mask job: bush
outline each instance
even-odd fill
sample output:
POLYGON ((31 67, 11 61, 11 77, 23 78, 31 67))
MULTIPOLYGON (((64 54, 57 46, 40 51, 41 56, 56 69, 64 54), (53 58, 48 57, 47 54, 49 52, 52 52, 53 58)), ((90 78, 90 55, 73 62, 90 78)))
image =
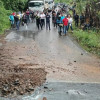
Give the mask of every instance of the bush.
POLYGON ((0 34, 4 32, 4 30, 9 28, 10 26, 9 16, 12 12, 13 11, 21 11, 26 7, 27 3, 28 0, 0 0, 0 34))
POLYGON ((85 47, 86 47, 87 50, 95 53, 100 54, 100 41, 99 37, 100 37, 99 35, 92 31, 87 32, 89 31, 85 31, 78 29, 79 30, 74 30, 74 34, 73 34, 81 45, 85 47))
POLYGON ((3 5, 2 1, 0 0, 0 34, 4 32, 4 30, 9 28, 10 24, 9 20, 9 16, 11 12, 10 10, 6 10, 3 5))

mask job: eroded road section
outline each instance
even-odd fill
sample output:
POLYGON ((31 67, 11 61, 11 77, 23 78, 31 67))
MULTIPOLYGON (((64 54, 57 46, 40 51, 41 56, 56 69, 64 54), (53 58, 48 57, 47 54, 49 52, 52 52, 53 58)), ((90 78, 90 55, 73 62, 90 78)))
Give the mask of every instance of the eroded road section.
MULTIPOLYGON (((25 26, 21 27, 20 31, 12 31, 5 37, 6 43, 3 45, 5 45, 5 49, 9 50, 9 52, 11 59, 7 59, 14 65, 19 65, 23 67, 24 68, 33 68, 31 69, 38 68, 43 68, 47 72, 46 81, 48 85, 52 86, 52 88, 58 88, 54 91, 50 90, 53 92, 50 94, 49 93, 51 92, 42 92, 42 94, 43 95, 37 94, 37 97, 39 98, 32 98, 35 96, 29 96, 22 99, 27 100, 37 100, 42 97, 42 96, 46 96, 48 98, 47 100, 68 100, 63 97, 68 94, 67 93, 71 95, 72 97, 73 94, 80 95, 80 94, 84 95, 86 94, 85 91, 81 91, 81 84, 78 85, 78 83, 89 83, 85 85, 91 91, 93 90, 92 86, 92 84, 96 90, 97 87, 98 89, 97 94, 98 98, 93 100, 100 99, 98 95, 99 91, 100 75, 100 59, 88 53, 79 46, 75 41, 69 34, 66 36, 59 36, 57 32, 57 29, 52 27, 50 31, 48 30, 40 30, 38 31, 35 25, 36 24, 32 24, 28 25, 28 30, 25 30, 25 26), (59 93, 59 89, 66 86, 67 83, 68 87, 73 87, 69 89, 67 87, 65 93, 64 95, 63 92, 63 90, 62 89, 59 93), (57 98, 59 94, 63 94, 62 96, 62 99, 61 97, 57 98), (77 84, 76 86, 77 88, 74 87, 75 84, 77 84), (73 84, 68 84, 68 82, 71 83, 73 84), (94 82, 96 85, 94 86, 94 82), (60 88, 58 87, 61 86, 60 88), (54 83, 54 87, 53 85, 54 83)), ((93 99, 89 99, 93 93, 94 92, 89 94, 88 92, 88 97, 84 97, 82 100, 91 100, 93 99)), ((72 98, 68 99, 69 100, 74 100, 76 99, 73 99, 75 95, 72 98)), ((80 98, 76 100, 81 100, 80 98)), ((40 88, 44 91, 42 88, 42 87, 40 88)))

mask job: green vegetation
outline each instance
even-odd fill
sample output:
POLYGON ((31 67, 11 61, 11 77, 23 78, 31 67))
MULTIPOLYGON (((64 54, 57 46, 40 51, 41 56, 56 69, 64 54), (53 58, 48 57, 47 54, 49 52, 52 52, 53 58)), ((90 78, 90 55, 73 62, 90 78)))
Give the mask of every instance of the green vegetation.
POLYGON ((9 28, 10 24, 9 22, 9 18, 8 17, 11 12, 10 10, 6 10, 3 5, 3 2, 0 0, 0 34, 4 32, 4 30, 9 28))
MULTIPOLYGON (((81 45, 82 47, 88 51, 93 53, 99 55, 100 58, 100 29, 99 20, 96 20, 92 23, 94 23, 93 29, 94 28, 93 30, 91 27, 92 30, 83 31, 83 30, 78 27, 78 28, 74 26, 74 22, 73 25, 74 30, 73 35, 81 45)), ((74 1, 76 4, 76 9, 75 7, 76 12, 80 15, 82 12, 88 15, 88 16, 92 16, 93 18, 97 19, 99 18, 100 20, 100 5, 99 0, 56 0, 56 2, 66 2, 66 3, 71 5, 69 6, 73 6, 74 1)), ((69 11, 70 14, 73 15, 72 12, 73 11, 69 11)))
POLYGON ((90 52, 91 52, 100 56, 100 34, 97 33, 90 30, 88 31, 84 31, 80 29, 75 29, 77 30, 74 30, 73 36, 76 37, 77 40, 84 48, 90 52))
POLYGON ((15 12, 20 11, 21 11, 25 9, 27 6, 27 1, 29 0, 0 0, 0 34, 4 33, 4 30, 9 29, 7 28, 11 28, 10 27, 9 15, 14 11, 17 11, 15 12))
POLYGON ((70 4, 73 0, 55 0, 56 3, 60 3, 58 2, 70 4))
POLYGON ((27 1, 29 0, 0 0, 3 2, 5 9, 15 11, 20 11, 18 10, 22 11, 27 5, 27 1))
MULTIPOLYGON (((88 51, 93 53, 99 55, 100 58, 100 28, 99 24, 100 20, 100 17, 97 16, 100 16, 99 13, 100 11, 99 10, 100 6, 98 4, 99 0, 93 0, 95 1, 91 0, 87 0, 89 1, 83 0, 85 1, 81 0, 77 0, 76 5, 77 3, 76 10, 79 14, 83 12, 87 15, 89 16, 93 16, 92 17, 94 21, 93 23, 94 23, 92 28, 91 29, 91 30, 84 31, 78 28, 75 28, 75 27, 73 36, 75 36, 78 41, 83 47, 84 48, 88 51)), ((90 19, 92 18, 87 17, 90 19)))

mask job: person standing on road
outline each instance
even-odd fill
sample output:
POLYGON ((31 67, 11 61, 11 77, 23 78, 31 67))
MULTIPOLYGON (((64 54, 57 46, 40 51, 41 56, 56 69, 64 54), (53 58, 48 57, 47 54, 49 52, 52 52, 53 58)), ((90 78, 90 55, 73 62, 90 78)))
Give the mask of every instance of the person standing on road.
POLYGON ((55 13, 56 13, 54 9, 52 11, 52 22, 54 22, 55 13))
POLYGON ((71 16, 72 15, 68 15, 68 31, 70 26, 72 33, 73 31, 72 24, 73 20, 71 16))
POLYGON ((28 9, 27 9, 26 13, 27 17, 27 23, 31 22, 30 21, 30 13, 28 9))
POLYGON ((60 14, 60 10, 58 10, 57 14, 57 18, 58 18, 60 14))
POLYGON ((36 24, 38 28, 39 31, 41 24, 40 18, 40 14, 38 12, 36 15, 36 24))
POLYGON ((47 31, 49 26, 49 30, 51 30, 50 27, 50 18, 51 18, 49 14, 48 13, 47 11, 46 18, 46 29, 47 31))
POLYGON ((45 14, 43 12, 40 14, 41 22, 41 28, 42 30, 44 25, 45 27, 45 14))
POLYGON ((22 23, 23 27, 25 23, 27 26, 27 17, 26 13, 24 13, 22 19, 22 23))
MULTIPOLYGON (((63 25, 63 20, 65 17, 62 12, 61 17, 61 22, 63 25)), ((64 27, 62 27, 63 32, 64 34, 64 27)))
POLYGON ((67 34, 68 26, 68 20, 66 15, 64 19, 63 19, 64 31, 65 36, 67 34))
POLYGON ((16 29, 19 30, 19 26, 20 20, 18 12, 14 17, 16 25, 16 29))
POLYGON ((30 16, 33 24, 34 20, 35 16, 33 11, 32 10, 30 16))
POLYGON ((78 27, 79 21, 79 16, 76 12, 75 19, 75 26, 78 27))
POLYGON ((55 12, 53 20, 54 27, 58 28, 57 27, 57 17, 55 12))
POLYGON ((60 14, 57 18, 58 31, 58 32, 61 37, 61 31, 62 33, 61 27, 62 29, 61 22, 61 16, 60 14))
POLYGON ((11 28, 15 27, 14 26, 14 16, 11 14, 9 17, 9 19, 11 23, 11 28))

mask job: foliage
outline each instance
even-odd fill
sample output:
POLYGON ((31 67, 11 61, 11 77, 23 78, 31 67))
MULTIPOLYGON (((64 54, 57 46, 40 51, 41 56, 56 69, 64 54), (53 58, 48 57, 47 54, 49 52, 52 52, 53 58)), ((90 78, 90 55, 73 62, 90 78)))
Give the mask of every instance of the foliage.
POLYGON ((27 1, 29 0, 2 0, 3 3, 5 8, 8 10, 12 10, 17 11, 21 10, 22 11, 27 5, 27 1))
POLYGON ((24 10, 25 7, 27 7, 27 1, 29 0, 0 0, 0 33, 3 33, 6 28, 7 30, 10 26, 9 15, 14 11, 20 11, 24 10))
POLYGON ((100 38, 99 40, 100 34, 96 34, 95 32, 91 31, 85 31, 78 29, 76 30, 74 30, 74 32, 73 36, 75 36, 78 42, 83 46, 89 51, 93 53, 98 54, 100 57, 100 38))
POLYGON ((2 34, 5 29, 9 28, 10 24, 9 22, 9 18, 8 17, 11 12, 10 10, 6 10, 3 5, 3 2, 0 0, 0 34, 1 32, 2 34))
POLYGON ((60 3, 58 2, 70 4, 73 0, 55 0, 56 3, 60 3))

